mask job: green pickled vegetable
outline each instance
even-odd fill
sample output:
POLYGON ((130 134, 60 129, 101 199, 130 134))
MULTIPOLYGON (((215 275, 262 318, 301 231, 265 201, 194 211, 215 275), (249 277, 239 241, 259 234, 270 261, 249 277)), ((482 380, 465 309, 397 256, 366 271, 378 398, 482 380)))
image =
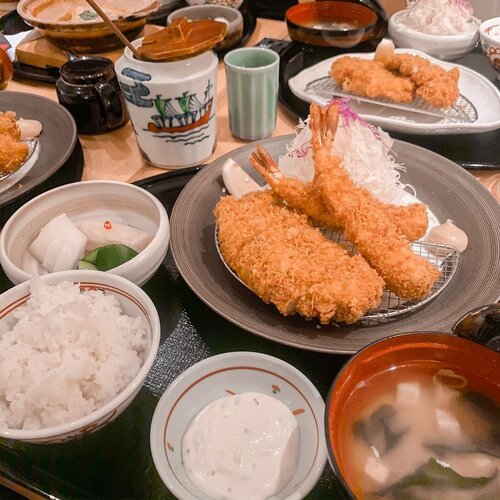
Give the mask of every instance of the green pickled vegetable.
POLYGON ((100 248, 97 254, 95 264, 98 270, 105 271, 112 269, 130 260, 138 254, 138 252, 128 246, 121 244, 111 244, 100 248))
POLYGON ((419 497, 413 497, 411 493, 405 490, 412 487, 422 487, 426 488, 445 487, 463 490, 463 489, 476 488, 486 485, 494 477, 464 477, 457 473, 452 469, 442 464, 432 457, 429 461, 416 470, 416 472, 401 479, 401 480, 382 491, 380 495, 384 496, 389 493, 393 494, 394 498, 404 500, 419 497))
POLYGON ((82 259, 82 260, 79 261, 78 268, 80 270, 98 270, 96 266, 93 264, 82 259))
POLYGON ((130 260, 138 254, 138 252, 128 246, 121 244, 112 244, 97 248, 86 254, 79 262, 79 269, 85 269, 107 271, 116 267, 130 260))
POLYGON ((82 259, 82 261, 84 261, 88 263, 95 264, 96 262, 97 254, 102 247, 98 248, 97 248, 86 254, 82 259))

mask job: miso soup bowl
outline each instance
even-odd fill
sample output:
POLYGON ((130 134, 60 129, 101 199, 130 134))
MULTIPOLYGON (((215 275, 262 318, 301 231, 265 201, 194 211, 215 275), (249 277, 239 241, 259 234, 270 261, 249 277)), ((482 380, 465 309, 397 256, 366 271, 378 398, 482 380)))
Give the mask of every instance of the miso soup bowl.
MULTIPOLYGON (((471 388, 495 398, 500 404, 500 389, 498 376, 500 372, 500 353, 475 341, 449 334, 420 332, 396 335, 371 344, 360 351, 346 363, 335 379, 331 388, 326 402, 325 419, 325 430, 329 463, 344 491, 346 498, 355 499, 359 497, 352 471, 346 466, 348 452, 349 434, 352 430, 352 426, 371 397, 371 388, 365 381, 386 371, 396 372, 399 367, 417 366, 433 364, 438 368, 448 368, 468 379, 473 376, 476 383, 471 388)), ((487 338, 491 346, 499 347, 500 332, 497 328, 495 338, 487 338)), ((500 318, 500 306, 494 306, 497 323, 500 318)))
POLYGON ((84 181, 65 185, 46 192, 31 200, 16 211, 7 222, 0 233, 0 263, 6 275, 15 285, 28 280, 35 274, 46 274, 30 252, 29 247, 38 235, 41 228, 53 218, 64 213, 76 224, 88 218, 101 217, 111 221, 126 224, 149 233, 154 237, 149 245, 136 256, 123 264, 106 272, 124 277, 138 285, 144 284, 155 272, 163 261, 168 249, 170 232, 168 215, 164 207, 156 197, 140 187, 127 183, 111 181, 84 181))
POLYGON ((330 0, 328 1, 300 3, 289 8, 286 12, 285 18, 289 35, 291 40, 311 45, 328 47, 351 48, 363 42, 370 40, 375 33, 379 17, 378 13, 370 7, 361 2, 355 3, 348 1, 330 0))

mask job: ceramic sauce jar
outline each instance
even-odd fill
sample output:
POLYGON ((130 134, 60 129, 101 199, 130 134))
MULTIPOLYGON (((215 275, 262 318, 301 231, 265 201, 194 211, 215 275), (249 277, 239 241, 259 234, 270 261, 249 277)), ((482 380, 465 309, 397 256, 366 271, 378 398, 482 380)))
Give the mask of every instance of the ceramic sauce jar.
MULTIPOLYGON (((127 47, 123 55, 115 64, 117 76, 124 96, 142 156, 149 164, 166 168, 179 168, 200 164, 209 158, 215 149, 217 132, 216 115, 216 85, 218 58, 210 49, 194 55, 183 53, 184 57, 166 61, 138 60, 127 47)), ((176 43, 158 44, 167 48, 164 52, 171 50, 179 58, 179 50, 175 51, 176 43)), ((193 24, 186 21, 189 31, 183 38, 184 43, 188 40, 193 24)), ((140 47, 144 44, 143 40, 136 40, 133 46, 140 47)), ((150 57, 156 56, 148 53, 150 57)))

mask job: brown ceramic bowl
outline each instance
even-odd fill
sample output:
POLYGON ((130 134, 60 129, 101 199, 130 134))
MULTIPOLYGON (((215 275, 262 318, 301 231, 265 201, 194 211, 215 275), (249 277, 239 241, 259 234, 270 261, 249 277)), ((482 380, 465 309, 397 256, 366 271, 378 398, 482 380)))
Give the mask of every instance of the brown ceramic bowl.
MULTIPOLYGON (((17 10, 26 23, 39 29, 43 36, 63 50, 70 50, 79 54, 105 52, 124 47, 122 43, 105 23, 91 8, 84 0, 21 0, 18 5, 17 10)), ((115 24, 130 41, 138 36, 145 24, 148 16, 158 10, 160 3, 156 0, 134 0, 125 2, 118 0, 108 0, 107 5, 116 6, 105 10, 115 24)), ((106 8, 105 4, 100 6, 106 8)))
POLYGON ((286 21, 289 35, 292 40, 311 45, 350 48, 370 39, 375 29, 378 19, 377 13, 366 5, 347 1, 320 1, 297 4, 286 11, 286 21))
MULTIPOLYGON (((379 383, 392 380, 396 376, 398 369, 410 370, 414 373, 435 373, 441 368, 448 368, 467 379, 468 387, 500 403, 500 387, 498 383, 498 375, 500 371, 500 354, 491 348, 468 339, 442 333, 412 333, 394 336, 373 343, 360 351, 349 360, 335 379, 327 399, 325 410, 325 427, 329 462, 348 498, 356 499, 362 494, 356 482, 352 458, 349 453, 353 448, 353 423, 359 419, 364 410, 373 400, 373 386, 366 382, 375 377, 388 377, 379 379, 379 383)), ((494 341, 487 345, 495 346, 494 341)), ((497 314, 499 310, 496 305, 497 314)))
POLYGON ((220 20, 224 19, 227 25, 227 30, 224 39, 213 48, 216 52, 220 51, 224 51, 232 48, 239 43, 243 35, 244 23, 242 13, 237 9, 232 7, 221 5, 204 4, 200 5, 193 5, 178 9, 169 14, 167 18, 167 25, 171 24, 174 20, 183 17, 187 17, 189 21, 194 21, 206 19, 220 20))

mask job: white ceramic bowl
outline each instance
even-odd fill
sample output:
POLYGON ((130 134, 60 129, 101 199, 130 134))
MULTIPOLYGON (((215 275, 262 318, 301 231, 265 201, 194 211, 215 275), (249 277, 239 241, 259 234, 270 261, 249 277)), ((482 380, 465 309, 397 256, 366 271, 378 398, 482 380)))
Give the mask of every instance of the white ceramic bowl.
POLYGON ((396 22, 408 12, 404 10, 396 13, 390 18, 388 28, 389 34, 397 47, 417 49, 435 57, 445 60, 453 60, 458 58, 473 50, 477 43, 478 39, 478 30, 470 33, 455 35, 435 35, 418 32, 414 30, 407 29, 396 22))
POLYGON ((285 488, 271 499, 276 500, 298 500, 305 497, 312 489, 320 478, 326 462, 326 444, 323 425, 324 413, 324 402, 314 385, 298 370, 282 360, 263 354, 251 352, 232 352, 211 357, 194 365, 179 376, 161 397, 154 414, 151 426, 150 441, 153 460, 161 478, 170 491, 180 500, 210 500, 197 489, 187 476, 182 463, 182 437, 194 416, 210 402, 229 395, 247 392, 257 392, 276 397, 290 408, 296 416, 300 434, 300 451, 297 471, 285 488))
POLYGON ((488 59, 493 68, 497 71, 497 78, 500 78, 500 34, 495 40, 488 32, 494 27, 500 27, 500 17, 496 17, 483 22, 480 27, 480 36, 482 49, 484 54, 488 59))
POLYGON ((203 4, 201 5, 193 5, 173 11, 167 18, 167 24, 172 23, 176 19, 184 16, 191 20, 214 19, 221 18, 225 20, 227 25, 226 35, 222 41, 215 45, 214 50, 226 50, 231 48, 238 44, 242 37, 243 33, 243 17, 240 11, 235 8, 222 5, 203 4))
POLYGON ((161 264, 168 249, 170 231, 168 216, 165 209, 158 199, 143 189, 131 184, 111 181, 87 181, 65 185, 43 193, 24 205, 13 214, 4 226, 0 235, 0 262, 7 276, 15 285, 30 279, 35 272, 41 273, 41 268, 29 251, 29 247, 45 224, 55 216, 65 213, 76 223, 92 217, 104 217, 110 221, 125 223, 154 235, 153 239, 147 247, 134 258, 108 272, 122 276, 139 285, 143 284, 151 277, 161 264))
POLYGON ((241 5, 243 2, 243 0, 186 0, 186 2, 190 5, 200 5, 209 4, 214 5, 227 6, 232 7, 238 9, 241 5))
MULTIPOLYGON (((79 282, 81 288, 100 289, 107 294, 113 294, 120 303, 123 312, 131 317, 145 316, 150 328, 149 345, 143 356, 143 364, 138 373, 121 393, 104 406, 84 417, 70 423, 48 428, 36 430, 21 430, 0 428, 0 438, 10 439, 38 443, 57 443, 69 441, 91 433, 103 427, 119 416, 133 400, 141 388, 157 354, 161 334, 159 317, 156 309, 151 299, 138 286, 123 278, 112 274, 96 271, 63 271, 41 277, 42 281, 51 284, 67 281, 79 282)), ((8 290, 0 295, 0 323, 5 325, 13 311, 19 308, 28 300, 30 293, 30 280, 8 290)))

